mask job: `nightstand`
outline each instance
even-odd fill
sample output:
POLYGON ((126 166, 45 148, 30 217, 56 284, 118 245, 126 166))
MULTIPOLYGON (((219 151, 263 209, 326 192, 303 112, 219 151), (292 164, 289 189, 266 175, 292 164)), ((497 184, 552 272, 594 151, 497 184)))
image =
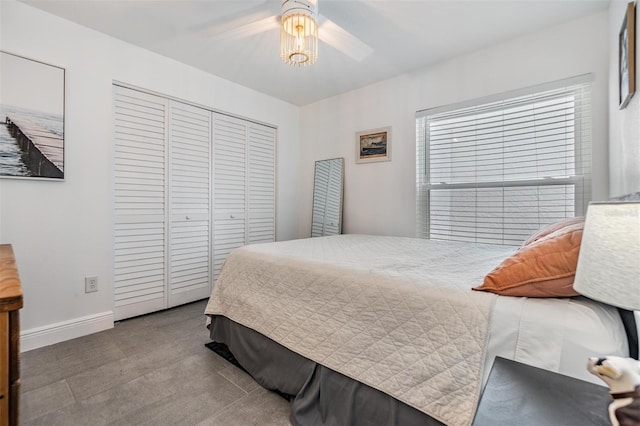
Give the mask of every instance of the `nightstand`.
POLYGON ((585 426, 590 425, 611 425, 608 415, 608 406, 611 401, 608 388, 584 381, 503 358, 496 357, 480 400, 473 424, 475 426, 519 425, 560 425, 564 426, 573 425, 585 426))

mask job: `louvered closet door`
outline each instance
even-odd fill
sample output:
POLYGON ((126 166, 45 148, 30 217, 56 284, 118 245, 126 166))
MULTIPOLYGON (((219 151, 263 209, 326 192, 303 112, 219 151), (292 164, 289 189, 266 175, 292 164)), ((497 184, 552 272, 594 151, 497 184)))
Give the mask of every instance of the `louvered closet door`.
POLYGON ((165 253, 165 198, 166 128, 167 100, 120 87, 114 86, 115 202, 114 296, 114 316, 116 320, 142 314, 164 308, 166 304, 165 253))
POLYGON ((275 241, 275 129, 266 126, 250 123, 248 130, 248 160, 247 164, 248 180, 248 219, 247 242, 249 244, 275 241))
POLYGON ((218 275, 221 268, 228 255, 232 250, 245 244, 246 238, 245 220, 246 200, 246 163, 247 125, 245 121, 220 114, 214 113, 214 129, 213 133, 214 145, 214 253, 214 279, 218 275))
POLYGON ((170 156, 169 194, 170 204, 169 250, 169 291, 168 306, 174 306, 208 297, 211 291, 210 212, 210 165, 211 113, 206 110, 170 100, 169 152, 170 156))

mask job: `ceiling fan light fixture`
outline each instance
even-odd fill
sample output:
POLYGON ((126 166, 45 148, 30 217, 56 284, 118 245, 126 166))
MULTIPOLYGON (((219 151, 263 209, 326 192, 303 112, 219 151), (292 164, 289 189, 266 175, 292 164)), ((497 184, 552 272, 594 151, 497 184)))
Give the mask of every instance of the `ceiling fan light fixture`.
POLYGON ((318 25, 317 21, 318 13, 317 2, 314 0, 282 0, 280 48, 281 59, 287 64, 297 66, 304 66, 312 64, 316 62, 318 53, 318 25))

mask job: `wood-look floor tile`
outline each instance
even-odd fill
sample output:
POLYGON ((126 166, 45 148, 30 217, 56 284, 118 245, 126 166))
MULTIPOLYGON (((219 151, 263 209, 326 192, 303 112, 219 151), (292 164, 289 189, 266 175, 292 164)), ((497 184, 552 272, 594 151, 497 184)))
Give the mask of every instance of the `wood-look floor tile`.
POLYGON ((118 322, 113 329, 28 352, 22 354, 21 425, 71 426, 128 425, 192 425, 199 424, 230 425, 289 425, 289 404, 278 396, 261 388, 250 376, 233 366, 203 345, 210 341, 203 314, 206 300, 166 311, 118 322))
POLYGON ((20 400, 20 417, 24 423, 31 420, 49 413, 59 410, 65 406, 75 403, 75 400, 66 381, 61 379, 60 381, 39 388, 31 391, 22 393, 20 400))
POLYGON ((232 426, 290 426, 291 424, 289 420, 290 406, 288 402, 277 394, 260 387, 251 392, 241 399, 230 405, 218 413, 198 423, 198 426, 221 426, 225 425, 232 426))

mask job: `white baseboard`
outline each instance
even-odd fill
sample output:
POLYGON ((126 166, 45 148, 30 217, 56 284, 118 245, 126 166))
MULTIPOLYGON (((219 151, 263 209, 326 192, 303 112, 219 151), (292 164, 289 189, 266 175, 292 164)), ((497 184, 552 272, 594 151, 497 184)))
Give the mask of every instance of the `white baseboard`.
POLYGON ((20 350, 23 352, 61 342, 112 328, 114 325, 114 318, 113 311, 109 311, 92 315, 21 331, 20 337, 20 350))

